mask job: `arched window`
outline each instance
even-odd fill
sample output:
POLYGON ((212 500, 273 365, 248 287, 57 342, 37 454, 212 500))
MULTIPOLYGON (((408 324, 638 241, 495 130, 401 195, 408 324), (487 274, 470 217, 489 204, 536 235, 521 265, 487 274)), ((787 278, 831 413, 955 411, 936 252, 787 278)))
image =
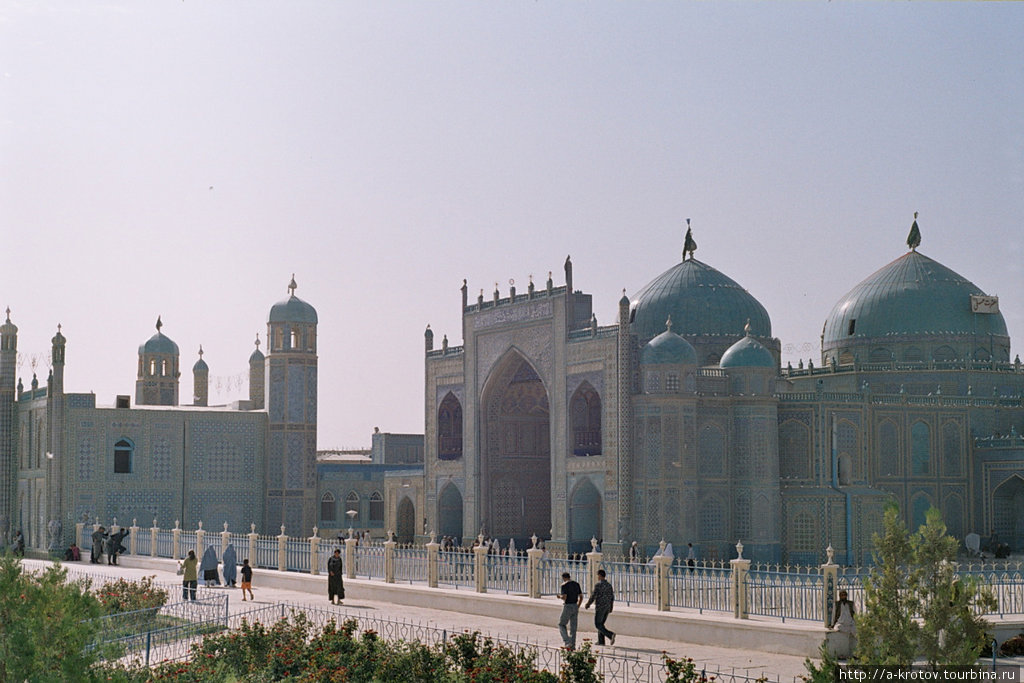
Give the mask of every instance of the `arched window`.
POLYGON ((792 548, 796 551, 808 552, 817 550, 816 544, 817 526, 813 515, 808 512, 800 512, 794 516, 791 527, 792 533, 792 548))
POLYGON ((955 361, 957 356, 956 352, 952 347, 945 345, 933 351, 933 360, 940 362, 946 362, 955 361))
POLYGON ((944 476, 963 476, 963 469, 964 451, 961 441, 961 434, 959 425, 953 422, 948 422, 942 426, 943 472, 944 476))
POLYGON ((350 524, 359 521, 359 495, 354 491, 350 491, 347 495, 345 501, 346 515, 348 518, 350 524))
POLYGON ((384 500, 382 496, 379 492, 375 491, 371 494, 369 501, 369 522, 372 524, 376 523, 383 524, 384 520, 384 500))
POLYGON ((928 425, 924 422, 919 421, 914 423, 911 428, 911 473, 916 476, 927 475, 931 473, 930 440, 930 431, 928 425))
POLYGON ((149 374, 151 376, 157 376, 157 363, 156 359, 150 359, 149 374))
POLYGON ((798 420, 788 419, 779 428, 780 473, 783 478, 808 478, 810 474, 810 431, 806 424, 798 420))
POLYGON ((912 516, 910 530, 911 533, 916 533, 926 522, 928 510, 932 507, 932 503, 926 494, 920 494, 914 497, 911 507, 912 511, 912 516))
POLYGON ((601 426, 601 401, 599 396, 589 383, 584 382, 575 392, 570 402, 570 410, 571 428, 573 436, 573 454, 577 456, 599 455, 602 451, 601 426))
POLYGON ((161 360, 161 376, 166 378, 169 374, 168 365, 168 360, 161 360))
POLYGON ((290 348, 293 350, 301 350, 300 334, 299 330, 296 328, 292 328, 290 334, 290 348))
POLYGON ((697 460, 699 475, 721 476, 724 472, 725 448, 724 434, 717 425, 706 425, 699 431, 697 460))
POLYGON ((336 522, 337 518, 336 512, 335 497, 329 492, 325 492, 321 498, 320 505, 320 517, 322 522, 336 522))
POLYGON ((438 411, 437 430, 437 444, 438 458, 442 460, 454 460, 462 457, 462 410, 460 402, 450 391, 444 398, 438 411))
POLYGON ((877 363, 890 362, 893 358, 892 350, 882 347, 884 348, 878 348, 872 349, 869 355, 869 361, 873 363, 877 363))
POLYGON ((878 427, 878 472, 880 476, 897 476, 901 473, 900 460, 900 448, 897 425, 893 422, 887 419, 878 427))
POLYGON ((131 473, 132 471, 134 446, 128 439, 121 439, 114 445, 114 473, 131 473))

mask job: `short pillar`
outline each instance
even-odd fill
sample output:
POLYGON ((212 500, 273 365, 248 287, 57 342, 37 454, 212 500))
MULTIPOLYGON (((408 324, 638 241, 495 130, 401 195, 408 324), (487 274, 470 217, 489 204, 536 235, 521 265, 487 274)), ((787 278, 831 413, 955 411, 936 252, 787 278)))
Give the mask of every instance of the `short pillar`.
POLYGON ((285 524, 280 526, 281 533, 277 536, 278 546, 278 571, 282 572, 286 571, 286 550, 288 537, 285 533, 285 524))
POLYGON ((84 531, 84 522, 77 522, 75 525, 75 543, 81 548, 85 548, 84 531))
POLYGON ((833 561, 834 551, 830 544, 826 550, 827 562, 821 566, 822 585, 823 625, 827 628, 831 626, 831 616, 833 615, 837 598, 838 566, 833 561))
POLYGON ((154 558, 158 556, 158 535, 159 529, 157 525, 157 521, 154 517, 153 525, 150 529, 150 547, 151 549, 150 556, 154 558))
POLYGON ((440 545, 436 541, 436 536, 434 532, 430 532, 430 541, 425 545, 426 550, 427 560, 428 586, 434 588, 438 588, 439 572, 439 553, 440 545))
POLYGON ((196 555, 201 559, 205 552, 205 546, 206 542, 205 539, 206 531, 202 527, 202 523, 200 520, 196 533, 196 555))
POLYGON ((670 611, 671 595, 669 578, 674 557, 662 554, 653 558, 655 569, 655 590, 656 606, 659 611, 670 611))
POLYGON ((230 545, 230 534, 228 530, 228 523, 225 521, 223 524, 223 529, 221 533, 221 551, 220 555, 223 559, 224 552, 226 551, 228 545, 230 545))
POLYGON ((310 548, 310 575, 319 575, 319 568, 318 564, 321 539, 318 534, 318 528, 314 526, 313 535, 309 538, 310 548))
POLYGON ((588 563, 587 567, 588 577, 588 584, 592 589, 597 583, 597 572, 601 567, 601 562, 604 554, 597 550, 598 544, 596 538, 592 538, 591 542, 592 548, 591 552, 586 553, 588 563))
POLYGON ((357 568, 356 563, 356 549, 358 541, 350 536, 349 538, 345 539, 345 565, 347 574, 347 578, 354 579, 356 578, 356 572, 357 568))
POLYGON ((744 619, 748 618, 747 609, 747 603, 746 578, 750 568, 751 560, 742 558, 742 543, 738 541, 737 545, 738 557, 730 561, 732 572, 733 599, 734 617, 740 619, 744 619))
POLYGON ((490 545, 484 544, 482 533, 478 538, 478 544, 473 548, 474 556, 474 568, 475 588, 477 593, 486 593, 486 587, 487 557, 490 545))
POLYGON ((177 559, 182 559, 181 548, 181 536, 180 521, 176 519, 174 528, 172 531, 172 559, 179 560, 177 559))
POLYGON ((248 543, 249 547, 248 552, 248 559, 250 559, 250 565, 256 566, 257 558, 257 549, 258 535, 255 531, 256 526, 255 523, 251 523, 250 528, 250 532, 248 535, 248 543))
POLYGON ((541 598, 541 587, 540 562, 543 557, 544 551, 537 547, 537 537, 534 535, 532 539, 534 545, 527 550, 528 566, 527 582, 528 586, 528 593, 531 598, 541 598))
POLYGON ((389 530, 387 539, 384 544, 384 570, 386 583, 395 583, 395 552, 396 544, 389 530))
POLYGON ((133 555, 137 555, 137 540, 139 529, 137 523, 137 519, 133 519, 132 525, 129 529, 129 554, 133 555))

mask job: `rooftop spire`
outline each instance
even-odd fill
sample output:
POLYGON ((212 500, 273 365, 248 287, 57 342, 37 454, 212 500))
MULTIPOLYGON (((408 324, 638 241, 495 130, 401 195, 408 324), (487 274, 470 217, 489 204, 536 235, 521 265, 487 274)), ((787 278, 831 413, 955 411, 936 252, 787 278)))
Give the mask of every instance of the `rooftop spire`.
POLYGON ((156 322, 156 329, 159 334, 163 325, 162 320, 160 315, 158 315, 158 318, 156 322))
POLYGON ((671 315, 669 315, 666 321, 666 331, 671 331, 672 326, 672 322, 671 315))
POLYGON ((288 286, 290 296, 294 296, 294 292, 297 287, 295 280, 295 276, 293 272, 291 280, 288 286))
POLYGON ((257 333, 255 340, 255 344, 256 350, 259 350, 260 344, 259 334, 257 333))
POLYGON ((916 251, 916 249, 919 245, 921 241, 921 234, 917 222, 918 212, 914 212, 914 222, 913 222, 906 242, 912 251, 916 251))
POLYGON ((685 260, 688 252, 692 261, 694 253, 697 249, 697 244, 692 236, 692 231, 690 227, 690 219, 686 218, 687 230, 684 243, 683 254, 683 260, 685 260))

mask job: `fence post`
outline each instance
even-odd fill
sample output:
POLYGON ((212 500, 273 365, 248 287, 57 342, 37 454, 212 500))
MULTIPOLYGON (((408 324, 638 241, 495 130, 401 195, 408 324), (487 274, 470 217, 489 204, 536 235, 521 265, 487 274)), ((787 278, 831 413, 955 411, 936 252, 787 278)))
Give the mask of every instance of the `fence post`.
POLYGON ((198 523, 198 527, 196 531, 196 554, 201 559, 205 551, 205 536, 206 532, 202 527, 202 523, 201 519, 198 523))
POLYGON ((666 545, 665 541, 663 540, 659 543, 660 551, 653 559, 655 568, 655 603, 659 611, 669 611, 670 605, 669 575, 671 570, 671 566, 674 560, 674 556, 667 556, 664 552, 666 545))
POLYGON ((396 544, 393 538, 393 533, 389 530, 387 534, 387 539, 384 544, 384 565, 385 581, 388 583, 395 583, 395 550, 396 544))
POLYGON ((153 524, 150 530, 150 536, 151 550, 150 555, 154 558, 158 556, 158 532, 157 519, 154 517, 153 524))
POLYGON ((137 555, 137 536, 140 528, 137 525, 137 519, 133 517, 132 525, 129 529, 129 554, 133 555, 137 555))
POLYGON ((750 566, 750 560, 742 558, 742 543, 738 541, 736 546, 738 557, 730 561, 732 572, 733 599, 734 617, 740 619, 747 619, 746 579, 750 566))
POLYGON ((250 532, 248 535, 248 543, 249 547, 248 556, 250 560, 250 564, 253 566, 257 566, 257 547, 258 535, 255 531, 256 526, 255 523, 251 523, 250 528, 250 532))
POLYGON ((436 541, 436 535, 432 530, 430 533, 430 540, 426 545, 428 580, 428 587, 434 588, 438 588, 439 570, 438 564, 439 562, 439 551, 440 545, 436 541))
POLYGON ((221 533, 221 548, 220 557, 223 558, 224 553, 230 543, 230 534, 228 530, 228 523, 225 521, 223 524, 223 530, 221 533))
POLYGON ((826 548, 826 563, 821 565, 822 583, 823 624, 827 629, 831 624, 831 616, 833 613, 837 596, 837 586, 838 566, 833 561, 834 551, 831 545, 826 548))
POLYGON ((544 551, 537 547, 538 539, 535 534, 531 537, 532 545, 527 551, 528 563, 528 572, 527 577, 528 589, 528 593, 531 598, 541 598, 541 581, 539 564, 543 556, 544 551))
POLYGON ((175 526, 172 532, 172 559, 177 560, 183 558, 180 552, 181 548, 181 537, 180 520, 175 520, 175 526))
POLYGON ((83 533, 84 534, 84 522, 77 522, 75 525, 75 543, 81 548, 85 548, 83 533))
POLYGON ((478 544, 473 548, 474 556, 474 575, 476 592, 481 593, 486 593, 486 587, 487 555, 490 547, 484 543, 483 533, 477 537, 478 544))
POLYGON ((345 539, 345 565, 347 568, 347 578, 354 579, 356 578, 356 552, 357 540, 353 538, 350 530, 349 538, 345 539))
POLYGON ((309 538, 310 546, 310 575, 319 575, 319 568, 318 564, 319 554, 320 538, 318 534, 318 527, 314 526, 313 531, 313 535, 309 538))
POLYGON ((277 537, 278 545, 278 571, 282 572, 286 571, 286 551, 287 537, 285 533, 285 525, 282 524, 280 528, 281 532, 277 537))
POLYGON ((597 584, 597 570, 601 568, 601 561, 604 554, 597 550, 598 543, 596 539, 592 537, 591 542, 592 548, 591 552, 586 553, 587 561, 588 585, 592 588, 597 584))

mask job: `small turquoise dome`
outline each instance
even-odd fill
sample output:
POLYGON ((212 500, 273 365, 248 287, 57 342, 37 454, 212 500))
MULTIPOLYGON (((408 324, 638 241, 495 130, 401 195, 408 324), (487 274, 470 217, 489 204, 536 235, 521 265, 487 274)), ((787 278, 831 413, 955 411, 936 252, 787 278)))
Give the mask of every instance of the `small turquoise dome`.
POLYGON ((209 368, 206 362, 200 358, 193 366, 193 372, 208 372, 209 368))
POLYGON ((886 338, 903 341, 934 339, 938 341, 963 336, 984 340, 989 337, 1007 338, 1006 323, 1001 313, 974 313, 971 306, 971 295, 984 295, 980 288, 945 266, 916 251, 910 251, 877 271, 854 287, 835 304, 825 322, 822 339, 823 353, 837 350, 856 342, 881 342, 886 338))
POLYGON ((720 368, 752 367, 775 368, 776 363, 772 354, 766 347, 751 336, 749 332, 747 336, 730 346, 722 356, 720 363, 720 368))
POLYGON ((249 361, 250 364, 255 363, 260 363, 264 361, 266 356, 262 353, 257 347, 250 356, 249 361))
POLYGON ((289 285, 290 297, 286 300, 276 303, 271 309, 268 320, 269 323, 289 322, 317 324, 318 320, 316 310, 309 304, 295 296, 294 292, 297 287, 293 276, 289 285))
POLYGON ((698 361, 696 351, 692 345, 682 337, 671 331, 670 324, 668 329, 644 345, 640 358, 641 364, 679 364, 696 365, 698 361))
POLYGON ((679 263, 660 275, 643 288, 633 300, 631 308, 632 331, 642 340, 650 339, 661 333, 668 318, 674 320, 677 334, 690 338, 701 336, 742 336, 745 324, 749 321, 754 335, 763 338, 771 338, 771 323, 766 309, 735 281, 705 263, 690 258, 679 263))
POLYGON ((160 330, 162 326, 162 322, 159 317, 156 325, 157 333, 139 347, 139 354, 152 354, 179 355, 179 350, 178 345, 168 337, 162 334, 160 330))

